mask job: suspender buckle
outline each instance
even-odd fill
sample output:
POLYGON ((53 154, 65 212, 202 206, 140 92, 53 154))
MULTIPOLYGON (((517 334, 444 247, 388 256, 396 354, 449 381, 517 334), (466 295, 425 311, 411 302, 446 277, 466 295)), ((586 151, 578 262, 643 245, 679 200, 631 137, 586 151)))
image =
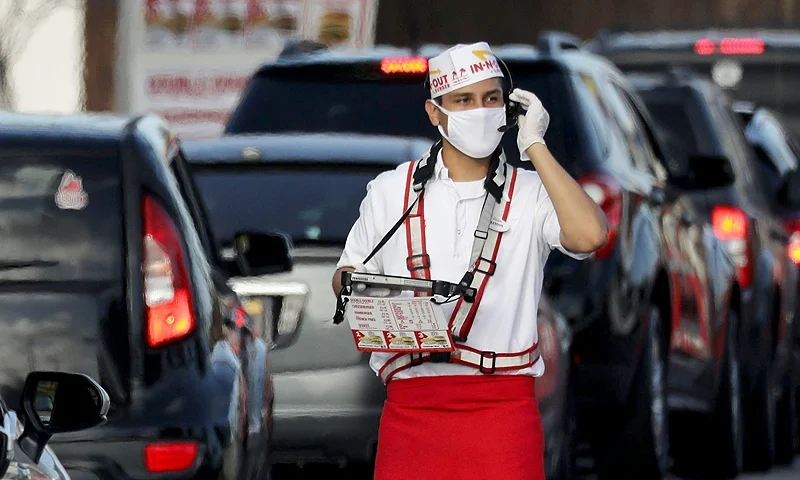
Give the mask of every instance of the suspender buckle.
POLYGON ((449 363, 451 358, 451 352, 434 352, 430 354, 430 362, 435 363, 449 363))
POLYGON ((493 276, 496 270, 497 266, 496 262, 485 258, 481 256, 478 260, 476 267, 476 270, 489 276, 493 276))
POLYGON ((496 362, 497 356, 496 352, 490 351, 481 351, 480 360, 479 371, 484 374, 491 374, 495 373, 496 369, 496 362), (484 362, 484 359, 491 359, 491 363, 490 367, 486 366, 486 362, 484 362))
POLYGON ((419 270, 429 269, 431 264, 430 257, 427 253, 422 254, 418 254, 407 257, 407 269, 412 272, 419 270))
POLYGON ((489 232, 487 231, 481 231, 476 229, 474 233, 475 237, 482 240, 486 240, 488 237, 489 232))

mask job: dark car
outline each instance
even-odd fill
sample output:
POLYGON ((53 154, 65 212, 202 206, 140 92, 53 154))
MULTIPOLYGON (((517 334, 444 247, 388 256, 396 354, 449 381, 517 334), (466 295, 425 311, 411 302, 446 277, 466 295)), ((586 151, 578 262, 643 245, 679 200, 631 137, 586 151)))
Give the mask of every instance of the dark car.
MULTIPOLYGON (((733 106, 745 127, 746 139, 756 153, 764 191, 768 198, 772 212, 783 220, 786 232, 790 236, 787 252, 793 263, 800 269, 800 141, 795 134, 788 129, 781 115, 767 108, 757 106, 749 102, 738 102, 733 106)), ((794 389, 781 399, 785 402, 796 404, 795 415, 786 426, 790 427, 794 422, 795 441, 800 440, 800 425, 796 424, 800 419, 800 341, 800 302, 795 301, 794 318, 794 372, 795 382, 794 389)), ((780 436, 792 431, 782 427, 777 431, 780 436)), ((786 445, 791 445, 792 438, 778 439, 786 445)), ((797 294, 799 285, 789 289, 797 294)), ((784 450, 784 454, 789 454, 788 450, 784 450)))
POLYGON ((800 80, 800 34, 797 30, 742 29, 714 29, 710 30, 636 31, 610 31, 602 32, 588 44, 592 50, 610 59, 625 72, 633 71, 659 73, 670 67, 683 66, 709 78, 735 98, 753 102, 773 109, 785 116, 788 127, 800 134, 800 93, 795 86, 800 80))
MULTIPOLYGON (((545 270, 546 288, 556 309, 564 313, 575 329, 574 351, 576 390, 582 413, 579 428, 593 437, 598 465, 606 478, 662 476, 668 466, 668 405, 671 410, 713 410, 713 400, 731 377, 719 374, 727 358, 727 340, 738 321, 729 321, 728 298, 739 299, 733 285, 733 269, 721 245, 711 235, 709 222, 698 215, 694 204, 682 189, 701 189, 708 178, 673 177, 668 170, 667 157, 647 115, 618 69, 603 59, 581 50, 575 38, 557 32, 544 34, 537 45, 493 47, 514 75, 514 86, 534 91, 550 113, 550 127, 545 138, 550 150, 604 210, 610 225, 609 243, 590 260, 579 262, 553 251, 545 270)), ((427 46, 417 50, 381 48, 360 53, 334 53, 321 49, 301 55, 285 54, 277 61, 256 71, 227 125, 227 133, 328 132, 438 137, 422 106, 429 94, 422 84, 427 75, 427 59, 443 51, 443 46, 427 46)), ((516 143, 517 129, 510 129, 502 144, 511 164, 520 165, 516 143)), ((717 410, 723 415, 724 401, 717 410)), ((726 398, 736 398, 737 390, 726 398)))
POLYGON ((631 74, 631 78, 655 119, 678 140, 685 152, 700 157, 678 160, 675 168, 689 173, 702 171, 717 176, 734 175, 734 184, 704 191, 693 196, 694 203, 702 206, 702 218, 711 222, 714 235, 724 243, 737 268, 738 283, 741 293, 741 338, 745 425, 745 458, 748 469, 763 470, 770 468, 776 459, 785 463, 793 457, 792 442, 787 443, 785 428, 791 431, 792 409, 787 407, 791 388, 782 388, 792 380, 792 341, 791 328, 796 294, 794 290, 796 271, 787 254, 788 237, 780 217, 771 210, 766 188, 759 176, 756 154, 746 141, 741 123, 733 111, 730 98, 709 80, 678 70, 660 74, 631 74))
POLYGON ((7 480, 34 478, 38 480, 71 480, 69 475, 48 445, 51 436, 56 433, 74 432, 91 428, 103 423, 109 407, 108 393, 88 376, 71 373, 34 371, 25 380, 19 412, 9 407, 4 398, 0 397, 0 479, 7 480), (51 420, 55 404, 59 405, 59 416, 51 420))
MULTIPOLYGON (((208 211, 218 243, 228 243, 237 231, 263 226, 287 233, 293 241, 294 271, 264 279, 272 283, 281 317, 293 322, 301 312, 294 305, 306 302, 304 327, 295 339, 270 354, 276 388, 273 457, 276 463, 341 463, 350 471, 371 474, 380 416, 386 389, 368 365, 369 354, 357 352, 348 326, 332 324, 337 300, 329 285, 350 229, 356 221, 367 183, 380 173, 423 155, 433 143, 425 139, 347 134, 327 135, 275 135, 236 136, 185 142, 186 153, 208 211)), ((565 319, 551 307, 546 298, 540 303, 539 320, 540 342, 547 367, 546 374, 538 380, 537 389, 547 441, 548 479, 570 480, 575 433, 569 391, 571 333, 565 319)), ((233 287, 242 294, 252 279, 234 279, 233 287)))
POLYGON ((109 395, 111 405, 106 424, 87 431, 58 434, 50 444, 69 472, 77 476, 125 479, 168 475, 172 478, 253 478, 265 469, 272 391, 262 340, 253 337, 251 323, 234 292, 226 284, 229 275, 241 271, 283 271, 291 267, 286 239, 256 230, 241 233, 227 251, 233 261, 223 260, 216 248, 177 140, 158 117, 46 116, 3 114, 0 123, 0 188, 0 322, 3 334, 0 386, 7 401, 18 398, 27 371, 54 369, 84 373, 98 379, 109 395))

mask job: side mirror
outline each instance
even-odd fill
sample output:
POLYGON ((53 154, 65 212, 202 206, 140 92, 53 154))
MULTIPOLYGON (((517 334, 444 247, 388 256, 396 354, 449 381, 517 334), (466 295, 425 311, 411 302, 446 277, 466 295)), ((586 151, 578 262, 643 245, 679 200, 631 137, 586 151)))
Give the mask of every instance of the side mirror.
POLYGON ((36 371, 29 374, 24 385, 22 395, 22 406, 26 418, 24 431, 19 440, 20 447, 33 461, 38 463, 46 445, 53 434, 79 431, 95 427, 105 423, 111 400, 106 391, 90 377, 82 374, 59 372, 36 371))
POLYGON ((679 188, 686 190, 704 190, 725 187, 733 185, 735 181, 735 175, 731 163, 726 157, 720 156, 694 155, 689 158, 688 168, 680 175, 670 177, 670 184, 679 188))
POLYGON ((800 206, 800 170, 794 170, 786 176, 777 193, 777 197, 781 204, 792 208, 800 206))
POLYGON ((299 282, 285 281, 275 282, 257 279, 232 279, 229 284, 239 297, 244 309, 253 322, 253 329, 255 334, 267 342, 271 349, 280 349, 287 348, 295 343, 301 331, 302 324, 310 289, 306 284, 299 282))
POLYGON ((232 277, 247 277, 279 273, 291 271, 293 267, 291 240, 284 234, 273 232, 262 233, 258 232, 238 232, 234 238, 231 246, 223 250, 222 257, 229 261, 229 269, 232 277))

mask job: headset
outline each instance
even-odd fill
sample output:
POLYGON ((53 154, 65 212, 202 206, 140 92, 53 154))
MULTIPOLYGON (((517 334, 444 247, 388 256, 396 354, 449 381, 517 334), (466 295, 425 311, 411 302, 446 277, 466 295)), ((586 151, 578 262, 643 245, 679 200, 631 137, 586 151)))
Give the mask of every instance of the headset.
MULTIPOLYGON (((514 102, 509 99, 509 95, 514 89, 514 84, 512 76, 508 67, 504 61, 495 55, 495 59, 499 62, 501 72, 508 83, 508 88, 503 92, 505 109, 506 109, 506 125, 499 127, 497 131, 505 133, 518 124, 518 115, 524 114, 521 106, 518 102, 514 102)), ((428 74, 423 84, 424 88, 430 93, 430 74, 428 74)))

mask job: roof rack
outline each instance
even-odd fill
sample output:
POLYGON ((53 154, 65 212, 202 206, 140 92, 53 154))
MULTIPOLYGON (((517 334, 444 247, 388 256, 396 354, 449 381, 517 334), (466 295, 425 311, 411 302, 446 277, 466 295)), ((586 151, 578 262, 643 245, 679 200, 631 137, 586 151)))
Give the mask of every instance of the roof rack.
POLYGON ((549 54, 556 53, 565 50, 581 50, 581 42, 580 38, 570 33, 558 31, 543 31, 539 36, 537 40, 536 46, 541 52, 549 54))

